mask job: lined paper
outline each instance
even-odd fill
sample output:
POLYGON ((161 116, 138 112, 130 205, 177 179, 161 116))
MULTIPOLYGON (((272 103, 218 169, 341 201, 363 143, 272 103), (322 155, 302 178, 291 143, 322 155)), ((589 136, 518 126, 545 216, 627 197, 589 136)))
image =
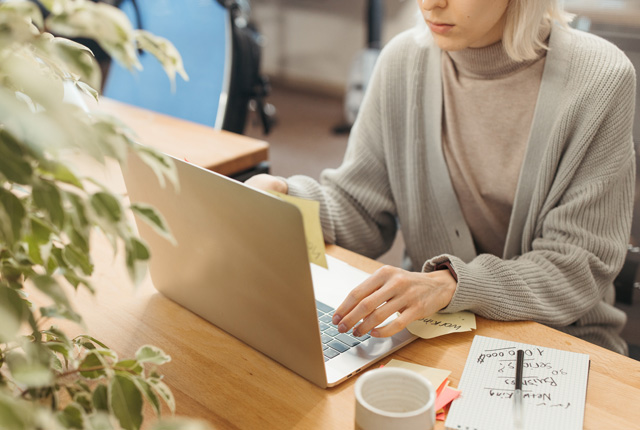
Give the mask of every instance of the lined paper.
POLYGON ((453 402, 445 423, 446 429, 483 430, 512 430, 514 424, 513 410, 515 378, 516 350, 523 349, 525 353, 523 376, 523 397, 525 429, 567 430, 583 428, 584 413, 589 367, 589 355, 475 335, 459 385, 462 395, 453 402))

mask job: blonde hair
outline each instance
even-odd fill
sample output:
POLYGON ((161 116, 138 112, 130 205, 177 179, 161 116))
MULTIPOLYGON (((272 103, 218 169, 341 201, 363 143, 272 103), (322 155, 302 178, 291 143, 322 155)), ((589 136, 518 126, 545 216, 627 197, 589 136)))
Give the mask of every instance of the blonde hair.
POLYGON ((510 0, 506 13, 506 19, 502 42, 507 54, 515 61, 523 61, 537 58, 541 49, 547 49, 544 43, 544 38, 548 35, 544 29, 549 28, 554 20, 565 27, 573 19, 573 15, 564 11, 560 4, 560 0, 510 0))

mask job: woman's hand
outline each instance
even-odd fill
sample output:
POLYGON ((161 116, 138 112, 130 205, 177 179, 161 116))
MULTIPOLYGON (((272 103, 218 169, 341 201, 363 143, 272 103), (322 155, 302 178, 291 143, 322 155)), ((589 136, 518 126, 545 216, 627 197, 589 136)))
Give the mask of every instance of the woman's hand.
POLYGON ((279 192, 286 195, 288 191, 288 187, 286 182, 271 175, 267 174, 258 174, 248 179, 245 184, 258 189, 266 191, 275 191, 279 192))
POLYGON ((441 270, 428 273, 410 272, 391 266, 384 266, 378 270, 360 285, 353 289, 344 301, 336 310, 333 317, 332 323, 338 326, 339 332, 346 332, 362 319, 362 321, 353 331, 354 336, 361 336, 370 331, 372 337, 384 337, 391 336, 405 328, 412 321, 432 315, 448 305, 456 290, 457 282, 448 270, 441 270), (376 327, 396 312, 400 312, 400 316, 388 324, 382 327, 376 327))

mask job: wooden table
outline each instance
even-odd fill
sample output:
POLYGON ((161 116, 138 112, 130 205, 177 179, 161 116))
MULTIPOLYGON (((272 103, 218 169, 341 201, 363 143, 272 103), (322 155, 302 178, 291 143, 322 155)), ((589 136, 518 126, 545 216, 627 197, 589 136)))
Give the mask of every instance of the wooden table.
MULTIPOLYGON (((140 345, 147 344, 156 345, 172 356, 172 361, 159 369, 176 397, 178 415, 201 418, 221 429, 353 429, 354 415, 354 378, 332 389, 321 389, 156 292, 148 278, 135 293, 128 282, 122 261, 114 261, 111 250, 106 242, 94 247, 96 297, 82 290, 73 298, 77 310, 85 317, 89 333, 116 350, 121 358, 132 357, 140 345)), ((639 428, 640 412, 637 403, 640 398, 640 363, 534 322, 498 322, 478 318, 475 332, 453 334, 429 340, 419 339, 382 361, 383 365, 393 358, 452 371, 450 378, 454 388, 458 385, 473 337, 477 334, 589 354, 591 361, 585 417, 585 429, 622 429, 639 428)), ((335 246, 328 246, 328 253, 368 272, 380 267, 379 263, 335 246)), ((117 190, 123 186, 121 176, 114 175, 108 178, 117 190)), ((439 422, 435 429, 444 429, 443 423, 439 422)))
POLYGON ((177 158, 186 159, 195 164, 228 176, 247 170, 268 159, 268 144, 263 141, 221 130, 148 110, 113 100, 102 96, 98 105, 93 104, 90 108, 110 114, 120 119, 136 133, 141 143, 151 146, 177 158))

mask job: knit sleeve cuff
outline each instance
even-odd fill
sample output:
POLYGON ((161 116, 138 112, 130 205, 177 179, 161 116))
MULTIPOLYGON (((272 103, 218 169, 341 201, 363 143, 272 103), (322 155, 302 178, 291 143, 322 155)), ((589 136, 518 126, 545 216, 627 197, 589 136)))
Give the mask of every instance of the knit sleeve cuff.
POLYGON ((448 269, 457 283, 456 290, 449 304, 444 308, 439 312, 452 313, 470 309, 473 302, 466 295, 464 291, 465 274, 465 270, 466 265, 463 261, 456 257, 448 254, 444 254, 432 258, 426 261, 422 268, 422 272, 429 273, 437 270, 448 269))

